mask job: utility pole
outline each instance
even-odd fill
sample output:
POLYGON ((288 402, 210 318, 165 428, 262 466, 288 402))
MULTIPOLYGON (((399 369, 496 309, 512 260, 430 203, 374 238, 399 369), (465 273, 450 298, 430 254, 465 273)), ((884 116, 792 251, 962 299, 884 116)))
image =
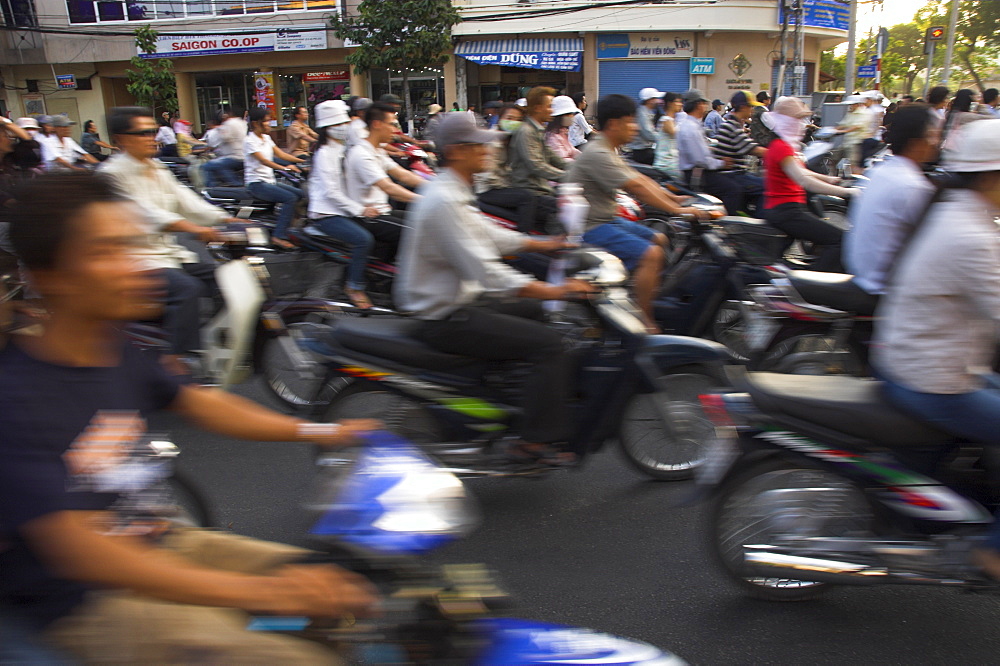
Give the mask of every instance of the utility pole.
POLYGON ((951 65, 956 37, 959 4, 959 0, 952 0, 951 3, 948 38, 946 49, 944 67, 942 77, 942 85, 948 86, 951 73, 951 65))
POLYGON ((786 44, 788 25, 788 12, 789 8, 788 4, 789 0, 780 0, 782 8, 782 29, 780 41, 780 51, 779 56, 780 60, 776 88, 771 96, 773 100, 784 94, 784 85, 786 70, 786 61, 787 57, 786 44))
POLYGON ((805 96, 805 79, 806 77, 804 63, 804 33, 805 11, 805 0, 797 0, 797 9, 795 43, 793 60, 796 83, 795 94, 799 96, 805 96))
POLYGON ((849 0, 849 23, 848 46, 847 56, 845 70, 845 93, 849 95, 854 93, 856 71, 857 67, 855 54, 856 42, 855 29, 857 21, 857 0, 849 0))
POLYGON ((927 72, 923 94, 923 96, 926 100, 930 88, 931 76, 936 45, 938 41, 943 40, 945 33, 943 26, 933 26, 928 28, 925 34, 925 51, 928 55, 927 68, 927 72))

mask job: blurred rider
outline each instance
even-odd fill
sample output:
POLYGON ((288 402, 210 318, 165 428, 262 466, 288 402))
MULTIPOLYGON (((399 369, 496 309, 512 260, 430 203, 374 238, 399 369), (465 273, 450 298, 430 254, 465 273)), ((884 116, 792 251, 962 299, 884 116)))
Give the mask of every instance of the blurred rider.
MULTIPOLYGON (((1000 325, 1000 241, 995 220, 1000 216, 1000 120, 990 119, 972 123, 957 137, 958 146, 944 167, 961 179, 961 188, 944 190, 916 228, 915 234, 897 258, 898 263, 879 306, 872 363, 885 384, 885 396, 898 408, 957 437, 995 447, 1000 445, 1000 375, 993 371, 1000 325)), ((1000 580, 1000 521, 996 521, 986 545, 976 553, 977 561, 991 578, 1000 580)))
POLYGON ((521 433, 525 441, 514 445, 509 452, 515 462, 561 464, 572 458, 549 447, 567 441, 570 435, 569 393, 570 363, 560 334, 542 323, 542 301, 566 298, 570 293, 590 291, 589 285, 573 279, 560 286, 539 282, 503 263, 503 256, 524 252, 550 252, 566 246, 563 240, 527 236, 497 226, 476 210, 472 187, 475 174, 483 171, 488 163, 489 144, 497 140, 497 132, 479 129, 471 113, 448 113, 437 129, 437 142, 448 168, 423 188, 424 197, 414 205, 400 248, 399 273, 392 292, 401 309, 412 312, 423 324, 420 336, 426 344, 440 351, 490 360, 524 360, 535 365, 523 388, 524 412, 521 433))
POLYGON ((143 268, 133 250, 144 242, 138 209, 95 174, 60 174, 40 177, 21 192, 17 203, 7 209, 15 251, 28 270, 32 287, 41 294, 49 313, 41 336, 14 336, 0 354, 0 608, 81 663, 184 664, 340 664, 337 654, 314 642, 246 630, 247 613, 338 618, 367 613, 374 601, 373 590, 364 579, 331 565, 294 565, 306 552, 288 545, 267 543, 232 534, 182 527, 143 514, 141 501, 163 502, 142 492, 136 470, 150 471, 135 448, 148 440, 147 418, 165 408, 207 429, 227 437, 276 442, 306 442, 328 447, 355 444, 359 433, 379 426, 371 420, 319 425, 283 415, 223 390, 181 385, 151 356, 131 345, 119 332, 120 322, 155 317, 157 280, 143 268))
POLYGON ((359 218, 373 218, 378 216, 378 210, 371 206, 365 206, 347 196, 344 185, 343 167, 345 148, 351 133, 350 126, 351 120, 346 103, 340 100, 329 100, 315 106, 316 124, 320 132, 309 181, 309 193, 308 216, 323 233, 350 245, 351 251, 345 290, 346 295, 359 308, 366 309, 372 306, 365 292, 365 266, 375 241, 371 233, 355 220, 359 218))
POLYGON ((936 160, 941 132, 934 114, 928 105, 912 102, 898 110, 886 136, 893 154, 870 171, 870 183, 850 208, 848 215, 851 225, 844 242, 843 262, 848 271, 856 276, 855 282, 870 294, 884 294, 886 280, 899 250, 920 218, 931 198, 934 188, 923 172, 923 165, 936 160))

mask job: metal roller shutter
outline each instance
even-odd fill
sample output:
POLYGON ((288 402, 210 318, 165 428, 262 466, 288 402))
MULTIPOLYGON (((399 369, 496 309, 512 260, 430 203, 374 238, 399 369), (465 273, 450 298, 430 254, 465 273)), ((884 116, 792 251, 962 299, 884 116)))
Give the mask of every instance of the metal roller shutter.
POLYGON ((690 61, 686 59, 676 59, 672 60, 623 60, 599 61, 599 97, 611 94, 622 94, 636 100, 641 89, 647 87, 655 87, 660 91, 682 93, 690 88, 690 61))

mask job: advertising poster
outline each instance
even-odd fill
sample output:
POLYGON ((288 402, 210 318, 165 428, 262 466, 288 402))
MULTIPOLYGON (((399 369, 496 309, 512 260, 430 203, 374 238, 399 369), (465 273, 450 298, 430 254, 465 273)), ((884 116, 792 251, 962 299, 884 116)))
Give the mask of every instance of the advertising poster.
POLYGON ((277 112, 273 72, 257 72, 254 76, 254 99, 256 107, 266 109, 270 112, 272 119, 272 125, 277 125, 277 112))

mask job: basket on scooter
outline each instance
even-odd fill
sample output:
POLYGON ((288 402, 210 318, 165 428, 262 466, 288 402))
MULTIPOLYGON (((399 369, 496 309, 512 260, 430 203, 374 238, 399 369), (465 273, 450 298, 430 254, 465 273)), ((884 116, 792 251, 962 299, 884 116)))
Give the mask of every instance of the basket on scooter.
POLYGON ((270 295, 274 298, 296 298, 303 297, 308 291, 318 267, 323 261, 321 256, 315 253, 307 252, 294 252, 277 254, 259 255, 263 260, 269 276, 270 295))
POLYGON ((721 218, 718 222, 725 230, 727 238, 742 260, 755 265, 767 265, 781 258, 782 254, 789 242, 788 236, 760 219, 732 216, 721 218))

